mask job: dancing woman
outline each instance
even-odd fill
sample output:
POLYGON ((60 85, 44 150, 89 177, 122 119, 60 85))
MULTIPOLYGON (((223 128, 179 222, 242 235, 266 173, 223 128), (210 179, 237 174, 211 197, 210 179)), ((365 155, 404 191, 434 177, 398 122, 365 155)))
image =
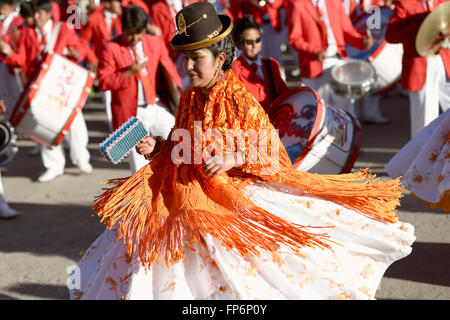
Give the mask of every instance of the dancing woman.
POLYGON ((230 69, 234 58, 234 49, 231 37, 232 24, 229 17, 216 14, 213 6, 206 2, 199 2, 181 9, 176 18, 178 32, 172 40, 172 47, 185 55, 184 66, 191 85, 181 97, 174 127, 166 140, 158 137, 146 137, 137 147, 137 151, 151 161, 131 177, 108 181, 112 185, 96 198, 93 208, 107 228, 84 253, 71 279, 79 287, 70 291, 72 299, 372 299, 384 272, 391 263, 408 255, 414 238, 412 225, 399 222, 394 212, 402 193, 398 180, 380 182, 367 172, 338 175, 319 175, 295 170, 264 110, 230 69))

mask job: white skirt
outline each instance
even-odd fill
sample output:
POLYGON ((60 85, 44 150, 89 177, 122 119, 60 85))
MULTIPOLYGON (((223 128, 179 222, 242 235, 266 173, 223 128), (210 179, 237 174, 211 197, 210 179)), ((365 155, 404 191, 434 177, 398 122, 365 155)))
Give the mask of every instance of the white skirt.
POLYGON ((205 247, 197 246, 195 252, 185 245, 186 258, 167 268, 165 264, 154 264, 146 271, 137 254, 127 260, 126 248, 121 240, 115 241, 115 230, 107 230, 99 236, 82 257, 69 280, 73 287, 70 291, 71 299, 218 299, 271 299, 374 299, 375 294, 384 273, 391 263, 408 255, 415 239, 413 226, 406 223, 391 223, 379 221, 353 210, 347 209, 330 201, 302 193, 293 194, 278 191, 269 183, 256 183, 245 188, 244 193, 258 206, 293 223, 308 226, 335 226, 327 229, 308 229, 312 232, 329 234, 331 239, 337 243, 331 243, 332 250, 304 247, 299 256, 283 246, 276 255, 262 250, 259 257, 243 256, 222 246, 218 240, 204 233, 205 247))
POLYGON ((447 110, 423 129, 411 140, 389 161, 385 167, 386 171, 391 177, 395 178, 402 176, 401 183, 415 195, 423 200, 432 203, 437 203, 441 201, 446 192, 450 190, 450 110, 447 110))

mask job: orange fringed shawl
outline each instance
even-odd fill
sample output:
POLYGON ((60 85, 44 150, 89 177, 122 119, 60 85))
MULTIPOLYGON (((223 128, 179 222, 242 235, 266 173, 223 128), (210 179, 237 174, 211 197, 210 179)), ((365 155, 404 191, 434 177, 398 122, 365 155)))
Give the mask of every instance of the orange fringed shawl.
MULTIPOLYGON (((183 248, 202 241, 202 234, 208 234, 220 240, 223 245, 236 250, 243 255, 258 255, 259 249, 275 252, 283 244, 297 252, 304 246, 329 248, 327 235, 307 232, 306 227, 290 223, 260 208, 245 197, 240 188, 240 182, 259 180, 273 182, 326 198, 347 207, 388 222, 396 222, 395 210, 401 196, 401 187, 398 179, 385 182, 380 181, 366 171, 352 174, 322 175, 303 172, 294 169, 279 138, 270 140, 269 131, 274 129, 263 109, 230 69, 217 82, 207 98, 196 88, 189 88, 182 95, 178 109, 175 126, 161 152, 147 165, 130 177, 108 181, 112 186, 106 189, 104 193, 96 198, 93 208, 108 228, 118 227, 117 236, 127 247, 127 254, 131 256, 137 251, 145 267, 158 261, 170 265, 185 257, 183 248), (225 135, 233 129, 254 130, 258 133, 258 139, 268 141, 269 153, 251 149, 249 138, 245 140, 246 164, 212 179, 202 175, 201 164, 173 163, 173 151, 181 140, 172 141, 177 128, 182 128, 194 138, 194 121, 199 121, 202 130, 217 129, 225 135), (276 170, 266 170, 274 165, 276 170)), ((204 138, 189 144, 191 153, 195 158, 195 152, 205 152, 208 145, 204 138)), ((184 149, 182 155, 188 159, 188 152, 184 149)))

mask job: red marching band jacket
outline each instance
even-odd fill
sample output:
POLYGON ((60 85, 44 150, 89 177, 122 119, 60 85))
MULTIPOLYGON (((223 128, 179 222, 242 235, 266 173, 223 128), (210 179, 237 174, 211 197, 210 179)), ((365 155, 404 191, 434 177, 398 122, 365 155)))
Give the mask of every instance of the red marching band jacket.
MULTIPOLYGON (((22 16, 18 15, 14 16, 10 24, 9 23, 8 29, 4 32, 0 34, 1 35, 0 39, 5 42, 9 44, 13 50, 17 50, 23 30, 23 21, 22 16)), ((13 66, 7 64, 7 59, 4 55, 0 53, 0 63, 4 63, 8 65, 9 72, 12 74, 14 73, 13 66)))
POLYGON ((272 77, 269 77, 269 73, 264 62, 262 64, 262 69, 264 74, 265 80, 264 80, 253 71, 244 57, 240 56, 237 60, 234 61, 232 68, 238 78, 243 82, 247 89, 256 99, 267 112, 269 112, 270 105, 277 97, 289 89, 288 88, 281 76, 280 66, 278 62, 272 58, 268 59, 271 70, 272 77), (271 81, 273 85, 272 89, 271 81))
MULTIPOLYGON (((319 52, 324 50, 324 45, 320 25, 320 18, 317 10, 310 0, 299 0, 295 1, 289 1, 289 7, 287 11, 287 22, 289 30, 289 42, 293 49, 298 52, 299 62, 301 73, 300 77, 313 78, 320 76, 323 72, 322 62, 316 60, 316 56, 319 52)), ((346 57, 345 42, 359 49, 364 50, 363 44, 364 36, 358 33, 354 28, 349 17, 346 13, 341 1, 325 0, 327 11, 334 37, 336 41, 339 56, 346 57)))
MULTIPOLYGON (((404 52, 403 54, 401 84, 405 90, 414 91, 418 91, 422 89, 426 80, 427 58, 419 56, 415 48, 415 42, 418 30, 422 22, 429 13, 426 8, 423 0, 402 0, 394 2, 396 5, 385 35, 388 42, 393 43, 402 43, 404 52)), ((450 76, 450 49, 441 48, 439 52, 444 64, 448 78, 450 76)), ((433 7, 435 8, 440 4, 450 0, 433 0, 433 7)))
MULTIPOLYGON (((122 123, 126 121, 132 116, 136 116, 137 111, 138 93, 138 75, 136 74, 127 78, 125 75, 126 69, 134 62, 128 45, 123 35, 121 35, 106 43, 102 49, 98 69, 98 81, 99 89, 103 91, 111 90, 111 98, 112 122, 113 130, 117 129, 122 123)), ((181 79, 176 70, 176 66, 170 58, 166 47, 161 38, 147 34, 142 39, 144 54, 148 58, 146 66, 150 81, 156 92, 156 77, 160 62, 167 71, 176 85, 182 87, 181 79)))

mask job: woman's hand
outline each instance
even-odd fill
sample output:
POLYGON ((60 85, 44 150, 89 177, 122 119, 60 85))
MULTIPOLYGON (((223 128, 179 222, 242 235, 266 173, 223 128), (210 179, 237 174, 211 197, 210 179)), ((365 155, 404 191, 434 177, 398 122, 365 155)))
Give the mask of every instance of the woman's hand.
POLYGON ((244 153, 242 152, 236 152, 234 153, 222 154, 214 156, 210 159, 206 160, 202 167, 202 170, 205 175, 214 178, 219 175, 230 170, 235 167, 238 167, 244 164, 245 160, 244 153))
POLYGON ((137 153, 142 155, 147 159, 148 156, 154 151, 156 144, 157 140, 149 136, 146 136, 138 143, 136 147, 136 151, 137 153))

